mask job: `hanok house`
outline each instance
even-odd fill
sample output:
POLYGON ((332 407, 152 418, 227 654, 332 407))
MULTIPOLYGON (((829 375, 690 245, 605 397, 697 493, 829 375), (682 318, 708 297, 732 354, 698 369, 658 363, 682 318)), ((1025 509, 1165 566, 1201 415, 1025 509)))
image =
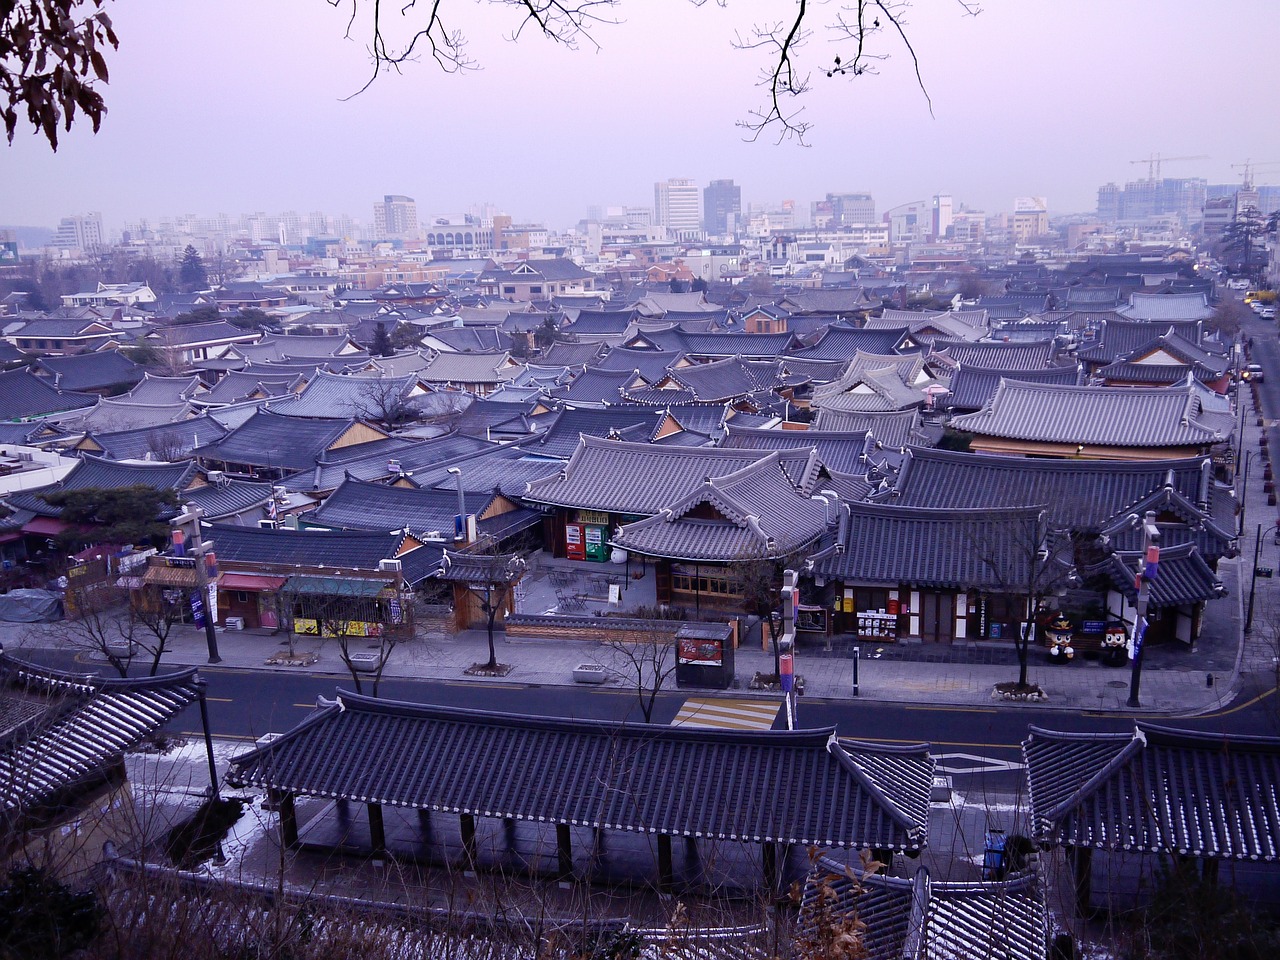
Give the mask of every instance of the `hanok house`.
POLYGON ((244 628, 292 628, 296 633, 331 633, 338 623, 347 634, 377 635, 387 623, 396 622, 395 604, 403 605, 413 588, 435 572, 440 563, 440 548, 422 543, 401 530, 388 533, 311 530, 267 529, 216 524, 204 526, 203 539, 213 542, 218 561, 218 613, 220 623, 238 619, 244 628))
MULTIPOLYGON (((756 450, 670 447, 583 436, 576 452, 557 472, 528 484, 523 500, 548 509, 544 525, 544 539, 554 556, 602 563, 614 559, 611 542, 616 528, 669 511, 680 524, 671 530, 692 530, 691 521, 702 520, 719 526, 721 537, 715 548, 718 559, 708 562, 664 556, 656 563, 658 601, 712 606, 737 603, 742 596, 722 557, 728 545, 766 544, 770 533, 753 531, 745 518, 750 515, 775 527, 775 542, 791 541, 808 527, 808 519, 783 533, 787 520, 760 504, 744 510, 697 501, 696 494, 708 481, 727 478, 768 459, 772 471, 781 472, 798 499, 810 496, 818 483, 820 466, 813 448, 767 452, 756 450), (693 514, 677 516, 673 504, 693 514)), ((671 553, 672 541, 659 548, 660 532, 651 525, 642 533, 643 545, 671 553)), ((767 486, 777 497, 779 488, 759 474, 753 482, 767 486)), ((751 482, 738 490, 745 498, 751 482)))
POLYGON ((656 881, 662 889, 703 887, 746 892, 784 889, 808 868, 808 847, 881 850, 884 859, 919 852, 926 843, 929 795, 934 765, 926 746, 882 746, 839 740, 833 728, 799 731, 727 731, 534 717, 375 699, 340 691, 294 729, 233 760, 229 783, 268 789, 278 811, 283 844, 440 864, 460 863, 465 870, 516 868, 557 878, 607 883, 656 881), (365 817, 352 816, 355 804, 364 805, 365 817))
POLYGON ((1205 878, 1230 885, 1247 898, 1273 905, 1280 902, 1280 805, 1280 738, 1194 731, 1137 723, 1131 733, 1068 733, 1032 727, 1022 747, 1028 770, 1033 838, 1044 847, 1065 850, 1078 912, 1125 910, 1150 899, 1159 871, 1169 867, 1199 871, 1205 878))
POLYGON ((1166 387, 1102 387, 1023 382, 1004 378, 990 401, 978 412, 953 418, 951 425, 955 430, 972 434, 971 448, 977 452, 1021 455, 1031 457, 1067 457, 1128 460, 1202 456, 1230 440, 1234 419, 1228 401, 1193 379, 1181 385, 1166 387))
POLYGON ((132 798, 126 780, 122 754, 153 734, 203 695, 194 667, 158 677, 119 679, 63 672, 21 661, 0 651, 0 815, 5 829, 0 832, 0 857, 7 859, 30 858, 38 864, 46 862, 63 874, 83 869, 100 860, 104 842, 133 842, 132 798))
POLYGON ((1037 507, 1009 507, 998 510, 971 510, 908 508, 868 503, 847 503, 835 543, 812 557, 812 571, 820 603, 833 611, 833 630, 882 643, 910 637, 936 643, 949 643, 954 640, 1015 639, 1027 617, 1030 590, 1038 595, 1068 572, 1051 560, 1043 511, 1037 507))

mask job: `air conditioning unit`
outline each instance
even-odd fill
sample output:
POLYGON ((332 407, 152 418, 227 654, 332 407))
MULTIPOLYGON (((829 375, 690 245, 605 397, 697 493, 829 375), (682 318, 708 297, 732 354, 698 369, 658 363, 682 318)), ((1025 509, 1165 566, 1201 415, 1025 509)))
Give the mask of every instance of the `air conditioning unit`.
POLYGON ((278 525, 277 521, 269 519, 258 519, 258 527, 264 529, 276 529, 278 525))
POLYGON ((396 559, 383 559, 379 561, 378 568, 380 572, 392 572, 399 573, 402 568, 402 564, 400 560, 396 559))
POLYGON ((206 472, 207 482, 214 485, 219 485, 224 481, 225 473, 220 470, 210 470, 206 472))
POLYGON ((400 473, 401 469, 401 460, 392 458, 387 460, 387 473, 400 473))
POLYGON ((241 617, 226 616, 224 623, 225 629, 229 631, 242 631, 244 628, 244 619, 241 617))

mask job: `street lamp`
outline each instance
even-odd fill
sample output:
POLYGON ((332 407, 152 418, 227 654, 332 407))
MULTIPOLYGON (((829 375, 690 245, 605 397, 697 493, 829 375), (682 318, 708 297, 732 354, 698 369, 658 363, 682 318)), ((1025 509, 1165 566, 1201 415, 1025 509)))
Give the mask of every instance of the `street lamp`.
POLYGON ((189 552, 194 555, 194 566, 196 583, 202 606, 208 653, 208 662, 214 665, 221 662, 218 647, 215 624, 217 614, 216 593, 211 603, 208 588, 209 584, 207 563, 212 554, 213 541, 202 542, 201 531, 201 520, 204 512, 199 506, 187 504, 184 512, 171 520, 174 530, 173 542, 180 551, 184 549, 183 528, 190 523, 191 532, 189 552))

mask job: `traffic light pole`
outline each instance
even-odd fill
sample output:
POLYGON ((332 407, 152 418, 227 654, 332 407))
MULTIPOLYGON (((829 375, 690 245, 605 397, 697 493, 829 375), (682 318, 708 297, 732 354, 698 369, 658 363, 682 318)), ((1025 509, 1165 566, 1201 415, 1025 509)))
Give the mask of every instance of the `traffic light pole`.
POLYGON ((1132 708, 1140 707, 1140 691, 1143 643, 1147 626, 1146 616, 1150 593, 1150 585, 1158 576, 1159 545, 1160 532, 1156 524, 1156 515, 1154 511, 1148 511, 1142 521, 1143 533, 1143 551, 1139 558, 1136 576, 1138 591, 1133 640, 1130 692, 1127 705, 1132 708))

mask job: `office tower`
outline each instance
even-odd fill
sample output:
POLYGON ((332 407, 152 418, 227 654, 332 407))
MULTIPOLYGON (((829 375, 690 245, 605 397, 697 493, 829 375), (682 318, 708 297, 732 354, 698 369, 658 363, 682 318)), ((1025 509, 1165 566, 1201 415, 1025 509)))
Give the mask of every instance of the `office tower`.
POLYGON ((385 195, 382 201, 374 205, 373 212, 374 231, 375 239, 406 239, 413 240, 420 239, 420 229, 415 202, 413 198, 401 195, 385 195))
POLYGON ((708 234, 721 235, 736 233, 741 222, 741 189, 732 179, 726 180, 713 180, 703 191, 703 227, 708 234))
POLYGON ((665 227, 670 237, 677 238, 694 238, 700 233, 701 227, 699 188, 691 178, 673 178, 666 181, 655 183, 655 213, 658 225, 665 227))

